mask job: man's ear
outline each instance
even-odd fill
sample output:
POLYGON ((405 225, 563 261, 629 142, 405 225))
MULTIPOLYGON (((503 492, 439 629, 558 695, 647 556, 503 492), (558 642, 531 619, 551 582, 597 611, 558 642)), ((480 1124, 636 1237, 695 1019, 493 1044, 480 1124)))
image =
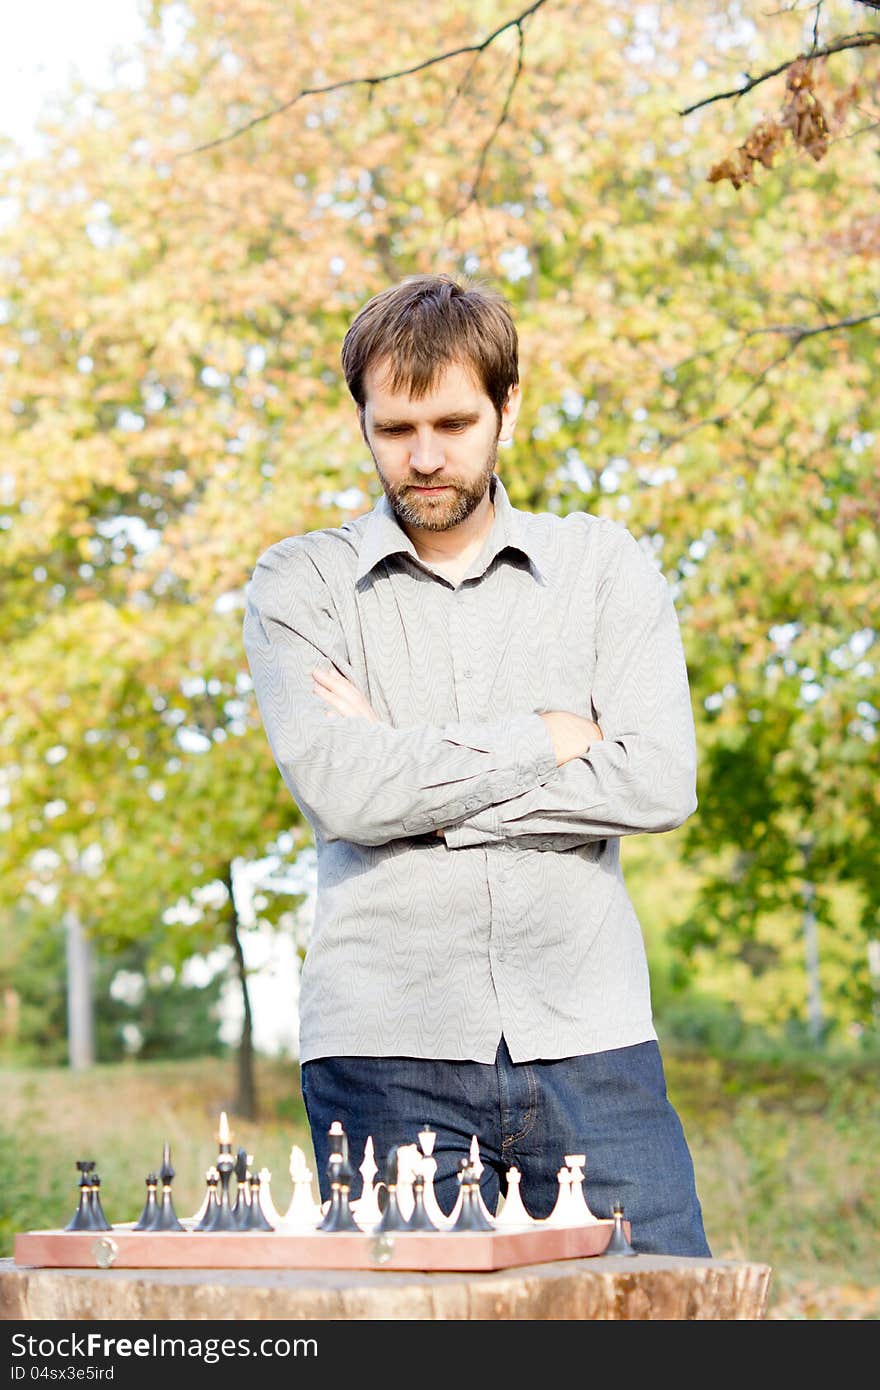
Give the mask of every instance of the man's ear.
POLYGON ((498 442, 506 445, 512 441, 513 435, 521 404, 521 390, 518 384, 510 388, 506 402, 502 408, 501 419, 501 425, 498 442))

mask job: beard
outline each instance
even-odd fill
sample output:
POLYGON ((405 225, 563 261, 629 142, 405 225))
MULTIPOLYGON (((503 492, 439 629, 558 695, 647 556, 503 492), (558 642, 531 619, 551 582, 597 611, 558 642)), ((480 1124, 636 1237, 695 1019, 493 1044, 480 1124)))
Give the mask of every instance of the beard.
POLYGON ((485 495, 497 463, 498 449, 497 439, 485 459, 478 477, 468 482, 444 478, 443 485, 448 491, 433 496, 420 493, 415 488, 428 485, 424 479, 414 478, 394 485, 384 476, 374 454, 373 458, 381 484, 395 517, 402 526, 410 526, 436 532, 449 530, 460 524, 475 511, 485 495))

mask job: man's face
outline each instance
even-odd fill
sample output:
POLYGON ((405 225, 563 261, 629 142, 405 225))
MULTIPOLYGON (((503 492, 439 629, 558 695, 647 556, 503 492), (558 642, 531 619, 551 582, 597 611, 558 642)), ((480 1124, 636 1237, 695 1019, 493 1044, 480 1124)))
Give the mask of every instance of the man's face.
POLYGON ((503 411, 500 427, 493 404, 474 374, 464 365, 450 362, 428 394, 416 400, 403 391, 391 391, 387 378, 387 364, 379 363, 369 369, 365 378, 365 406, 360 415, 362 430, 390 505, 401 525, 443 532, 460 524, 475 510, 484 496, 496 464, 498 442, 511 438, 519 403, 519 388, 514 388, 503 411))

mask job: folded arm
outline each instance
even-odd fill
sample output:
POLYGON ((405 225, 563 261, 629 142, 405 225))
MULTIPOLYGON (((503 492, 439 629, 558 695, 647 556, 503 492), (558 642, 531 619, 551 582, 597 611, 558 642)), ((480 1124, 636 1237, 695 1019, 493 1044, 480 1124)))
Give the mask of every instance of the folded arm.
POLYGON ((667 582, 628 531, 614 527, 601 538, 606 549, 597 596, 596 663, 591 692, 592 714, 603 735, 584 753, 541 777, 539 786, 508 796, 446 828, 445 839, 452 849, 507 840, 538 849, 568 849, 608 837, 669 830, 682 823, 696 808, 696 747, 687 673, 677 618, 667 582))
POLYGON ((398 728, 363 717, 348 717, 331 711, 314 689, 311 672, 316 666, 350 672, 341 625, 326 584, 304 547, 282 543, 260 558, 247 592, 244 641, 264 728, 284 782, 315 830, 326 840, 341 839, 372 845, 429 832, 533 788, 555 765, 555 753, 546 727, 537 714, 521 714, 493 724, 475 723, 398 728))

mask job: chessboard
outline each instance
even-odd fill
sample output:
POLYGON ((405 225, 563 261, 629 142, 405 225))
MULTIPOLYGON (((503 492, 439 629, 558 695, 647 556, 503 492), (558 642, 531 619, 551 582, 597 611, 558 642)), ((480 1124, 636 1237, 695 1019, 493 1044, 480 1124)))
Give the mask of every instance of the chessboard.
POLYGON ((317 1202, 305 1154, 295 1144, 291 1150, 292 1199, 283 1213, 274 1208, 267 1169, 254 1170, 253 1157, 241 1147, 234 1158, 226 1113, 220 1118, 218 1159, 206 1174, 206 1193, 197 1213, 180 1220, 171 1197, 174 1171, 166 1142, 161 1168, 146 1177, 146 1200, 138 1220, 113 1224, 106 1219, 95 1161, 79 1160, 79 1204, 66 1228, 16 1233, 13 1258, 18 1266, 33 1268, 199 1269, 379 1269, 421 1271, 486 1271, 606 1254, 633 1255, 630 1226, 617 1203, 611 1219, 600 1219, 589 1209, 583 1192, 585 1155, 566 1155, 558 1174, 559 1194, 553 1211, 545 1219, 533 1219, 520 1198, 518 1169, 506 1170, 506 1196, 497 1215, 488 1211, 481 1196, 479 1143, 474 1135, 469 1156, 459 1161, 459 1195, 451 1213, 443 1213, 434 1194, 433 1131, 425 1125, 416 1143, 392 1146, 380 1182, 369 1139, 359 1171, 362 1179, 359 1198, 351 1199, 352 1170, 346 1133, 337 1121, 330 1127, 329 1200, 317 1202))
POLYGON ((221 1269, 384 1269, 402 1271, 487 1271, 604 1254, 615 1225, 611 1219, 590 1226, 513 1231, 412 1233, 344 1233, 320 1232, 295 1234, 232 1232, 208 1235, 192 1231, 151 1233, 118 1226, 104 1232, 32 1231, 15 1235, 14 1263, 33 1268, 221 1269))

